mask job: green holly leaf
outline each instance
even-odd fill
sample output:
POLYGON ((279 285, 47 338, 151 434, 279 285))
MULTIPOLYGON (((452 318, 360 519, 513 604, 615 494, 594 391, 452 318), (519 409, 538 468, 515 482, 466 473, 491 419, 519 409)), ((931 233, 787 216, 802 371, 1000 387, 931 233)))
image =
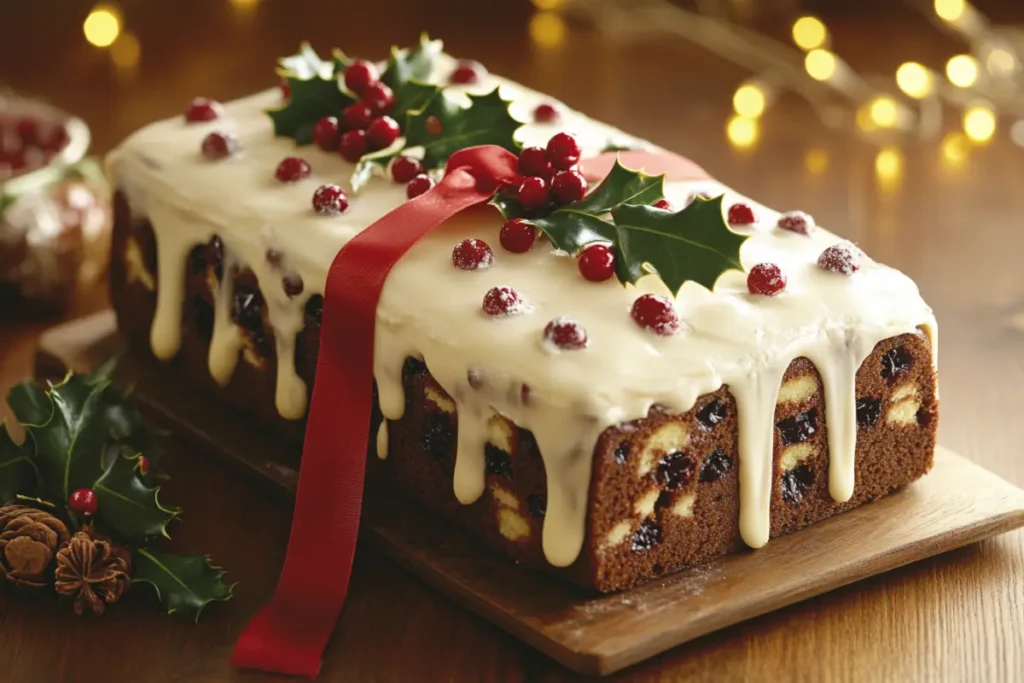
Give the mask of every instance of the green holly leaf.
POLYGON ((442 54, 443 44, 441 40, 430 40, 426 34, 422 34, 418 45, 410 49, 399 49, 393 46, 388 64, 380 80, 394 91, 395 103, 390 115, 401 124, 407 112, 421 110, 440 90, 440 86, 426 82, 433 70, 436 59, 442 54))
POLYGON ((335 63, 322 60, 308 44, 303 44, 299 54, 282 60, 287 66, 278 73, 288 81, 292 95, 280 108, 267 111, 273 122, 275 135, 293 138, 299 146, 313 142, 313 128, 319 119, 326 116, 338 116, 343 108, 355 102, 355 97, 344 90, 335 72, 335 63))
POLYGON ((8 431, 6 424, 0 422, 0 506, 7 503, 35 488, 37 475, 30 451, 22 445, 16 444, 8 431))
POLYGON ((98 500, 97 522, 122 543, 133 544, 140 543, 149 537, 158 536, 168 537, 166 526, 176 518, 180 511, 166 508, 161 505, 158 498, 159 488, 146 486, 141 479, 139 468, 142 457, 124 446, 113 446, 108 449, 113 452, 110 464, 92 487, 98 500))
POLYGON ((408 147, 422 147, 424 151, 424 163, 430 170, 444 165, 451 154, 464 148, 488 144, 497 145, 513 152, 518 152, 519 146, 514 139, 514 134, 522 124, 509 113, 509 102, 501 98, 498 88, 485 95, 469 95, 471 102, 468 108, 443 96, 437 96, 430 100, 424 108, 408 115, 406 127, 406 143, 408 147))
POLYGON ((742 245, 749 237, 732 232, 723 216, 723 195, 709 200, 697 198, 685 208, 675 213, 646 206, 633 206, 625 204, 612 210, 615 232, 616 267, 620 282, 635 283, 642 277, 654 271, 675 295, 686 281, 694 281, 711 290, 720 275, 727 270, 734 269, 742 270, 739 253, 742 245))
POLYGON ((617 232, 608 215, 614 207, 626 204, 648 205, 664 197, 664 176, 650 176, 624 167, 617 161, 608 175, 596 188, 581 200, 558 208, 544 216, 532 218, 514 198, 498 193, 492 201, 507 218, 524 218, 544 232, 555 247, 570 254, 574 254, 589 244, 597 242, 615 242, 617 232))
POLYGON ((147 583, 153 586, 161 603, 166 607, 168 614, 180 614, 196 621, 207 604, 213 601, 225 601, 231 598, 234 584, 228 585, 223 582, 224 572, 212 565, 207 556, 183 556, 152 552, 146 549, 139 549, 136 554, 133 583, 147 583))
POLYGON ((286 71, 288 75, 303 79, 307 79, 317 76, 325 78, 334 77, 338 55, 344 60, 348 59, 337 50, 332 61, 323 60, 313 48, 310 43, 304 41, 300 45, 299 51, 295 54, 279 59, 278 63, 282 70, 286 71))

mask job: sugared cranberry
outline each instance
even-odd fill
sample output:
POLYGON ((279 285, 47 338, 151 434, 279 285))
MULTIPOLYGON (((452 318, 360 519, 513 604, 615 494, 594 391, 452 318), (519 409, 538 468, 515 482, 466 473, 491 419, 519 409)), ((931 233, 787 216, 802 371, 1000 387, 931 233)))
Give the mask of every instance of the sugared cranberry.
POLYGON ((381 116, 390 112, 394 105, 395 101, 395 96, 393 90, 388 86, 382 82, 378 81, 367 86, 361 96, 362 101, 368 106, 373 116, 381 116))
POLYGON ((673 206, 667 199, 663 198, 653 204, 652 207, 668 211, 673 211, 673 206))
POLYGON ((325 216, 336 216, 346 211, 349 205, 349 200, 347 194, 340 186, 332 184, 326 184, 319 187, 313 194, 312 203, 314 209, 317 214, 325 216))
POLYGON ((217 101, 203 97, 195 97, 189 105, 185 114, 185 118, 188 123, 207 122, 219 118, 222 110, 221 106, 217 101))
POLYGON ((578 267, 581 274, 588 280, 594 282, 599 282, 607 280, 615 273, 615 255, 611 248, 604 244, 594 244, 584 249, 580 254, 578 260, 578 267))
POLYGON ((214 160, 226 158, 235 152, 238 146, 237 139, 233 134, 227 133, 213 132, 204 137, 202 144, 202 154, 209 159, 214 160))
POLYGON ((465 85, 478 83, 486 76, 487 72, 486 68, 479 62, 472 60, 460 60, 450 77, 450 82, 454 84, 460 84, 465 85))
POLYGON ((500 286, 489 289, 483 299, 482 308, 485 313, 493 317, 519 315, 529 311, 529 307, 515 289, 507 286, 500 286))
POLYGON ((493 252, 486 242, 476 239, 466 239, 457 244, 452 253, 452 262, 457 269, 471 271, 486 269, 493 263, 493 252))
POLYGON ((560 118, 560 111, 553 103, 541 103, 534 109, 533 116, 535 122, 540 123, 550 123, 556 121, 560 118))
POLYGON ((339 122, 337 118, 330 116, 320 119, 315 125, 313 131, 313 141, 319 148, 325 151, 333 151, 338 147, 340 135, 339 130, 339 122))
POLYGON ((88 516, 94 515, 98 508, 98 498, 96 494, 92 489, 84 488, 79 488, 72 492, 69 498, 68 505, 72 512, 79 515, 88 516))
POLYGON ((792 211, 781 215, 777 223, 779 228, 804 235, 808 235, 815 227, 815 223, 812 217, 807 213, 800 211, 792 211))
POLYGON ((341 123, 341 127, 347 130, 366 130, 374 117, 369 106, 361 101, 348 106, 342 110, 341 123))
POLYGON ((304 160, 297 157, 285 157, 279 164, 275 172, 275 177, 281 182, 296 182, 309 176, 311 172, 311 166, 304 160))
POLYGON ((410 199, 420 196, 434 187, 434 182, 426 173, 420 173, 411 180, 407 186, 407 197, 410 199))
POLYGON ((565 317, 559 317, 552 320, 546 325, 543 335, 547 342, 562 350, 577 350, 585 348, 588 344, 588 338, 585 330, 580 323, 565 317))
POLYGON ((742 203, 732 204, 728 210, 728 223, 731 225, 749 225, 755 223, 756 219, 753 210, 749 205, 742 203))
POLYGON ((817 262, 821 269, 845 275, 851 275, 860 269, 862 253, 858 248, 845 244, 838 244, 826 248, 820 255, 817 262))
POLYGON ((749 293, 754 294, 772 296, 779 293, 786 287, 787 279, 779 267, 772 263, 762 263, 754 266, 748 274, 747 282, 749 293))
POLYGON ((375 64, 366 60, 354 60, 346 69, 344 73, 344 81, 347 88, 358 95, 362 95, 368 86, 379 81, 379 73, 375 64))
POLYGON ((577 164, 581 155, 581 147, 575 136, 569 133, 562 132, 555 135, 549 140, 546 149, 547 158, 554 168, 561 170, 568 170, 577 164))
POLYGON ((546 179, 550 177, 553 170, 551 165, 547 158, 545 148, 533 146, 528 146, 523 148, 519 155, 518 164, 518 170, 521 175, 541 177, 546 179))
POLYGON ((371 149, 383 149, 393 144, 400 134, 400 130, 396 121, 388 116, 382 116, 373 120, 370 124, 366 132, 368 144, 371 149))
POLYGON ((672 301, 665 297, 653 294, 644 294, 635 300, 631 310, 631 314, 635 322, 642 327, 659 335, 670 336, 676 333, 679 328, 679 318, 678 313, 672 301))
POLYGON ((516 218, 505 222, 499 233, 500 242, 503 248, 513 253, 524 253, 529 251, 536 239, 536 229, 532 226, 520 219, 516 218))
POLYGON ((587 185, 585 178, 578 171, 560 171, 554 175, 551 184, 551 188, 554 195, 559 202, 565 204, 573 203, 582 199, 586 193, 587 185))
POLYGON ((340 155, 346 160, 353 163, 358 162, 361 157, 366 153, 368 147, 366 135, 365 131, 357 129, 355 130, 350 130, 341 135, 338 148, 340 155))
POLYGON ((391 173, 395 182, 403 184, 409 182, 416 176, 424 172, 424 165, 420 160, 407 156, 399 156, 392 162, 391 169, 391 173))
POLYGON ((547 181, 543 178, 531 176, 523 179, 518 191, 518 198, 523 207, 528 210, 536 210, 548 204, 550 197, 547 181))

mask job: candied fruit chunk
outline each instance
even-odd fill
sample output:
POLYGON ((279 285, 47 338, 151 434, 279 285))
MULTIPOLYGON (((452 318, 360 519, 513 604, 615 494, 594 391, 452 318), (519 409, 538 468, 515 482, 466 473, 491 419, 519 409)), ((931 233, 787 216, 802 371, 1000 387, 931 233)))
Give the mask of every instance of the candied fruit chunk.
POLYGON ((191 304, 193 312, 193 318, 195 322, 195 328, 203 340, 209 341, 212 337, 214 322, 214 311, 212 305, 200 296, 197 296, 192 299, 191 304))
POLYGON ((323 296, 319 294, 311 296, 307 302, 305 308, 305 321, 307 326, 312 324, 318 326, 321 324, 322 318, 323 296))
POLYGON ((806 465, 800 465, 795 468, 783 474, 782 481, 782 496, 785 501, 791 504, 797 504, 802 502, 804 494, 809 490, 813 483, 814 479, 813 473, 806 465))
POLYGON ((902 347, 895 347, 881 357, 882 364, 881 375, 883 379, 890 380, 898 375, 908 371, 911 367, 912 359, 911 355, 902 347))
POLYGON ((674 491, 683 488, 692 481, 697 468, 695 458, 680 451, 675 451, 665 456, 659 461, 655 474, 656 480, 668 489, 674 491))
POLYGON ((510 479, 512 476, 512 467, 510 454, 503 450, 492 444, 488 443, 485 447, 485 463, 487 473, 505 477, 510 479))
POLYGON ((711 483, 719 480, 725 477, 732 468, 732 460, 725 452, 720 449, 716 449, 706 457, 701 466, 699 478, 702 483, 711 483))
POLYGON ((251 332, 262 330, 264 301, 262 294, 258 291, 242 285, 237 285, 235 290, 232 311, 232 321, 251 332))
POLYGON ((188 259, 189 269, 192 274, 201 274, 205 272, 207 267, 207 245, 201 244, 196 246, 190 251, 188 259))
POLYGON ((918 410, 916 415, 916 419, 919 425, 925 427, 929 426, 932 420, 933 415, 930 411, 923 407, 918 410))
POLYGON ((661 542, 662 531, 660 526, 656 520, 652 519, 646 519, 639 527, 632 537, 632 550, 636 553, 644 553, 658 546, 661 542))
POLYGON ((454 449, 454 433, 449 418, 442 414, 432 414, 427 416, 422 437, 422 445, 427 455, 434 460, 441 460, 452 453, 454 449))
POLYGON ((792 444, 805 442, 813 437, 817 433, 816 416, 816 410, 812 409, 781 421, 777 425, 781 435, 783 445, 787 446, 792 444))
POLYGON ((878 420, 881 414, 881 401, 870 398, 858 398, 856 401, 856 417, 858 426, 862 428, 867 428, 873 426, 878 420))
POLYGON ((546 513, 546 497, 541 494, 530 494, 527 498, 527 504, 530 515, 536 518, 543 519, 546 513))
POLYGON ((614 457, 617 463, 621 464, 625 464, 628 460, 630 452, 630 445, 628 441, 624 441, 615 448, 614 457))
POLYGON ((727 406, 725 402, 720 400, 716 400, 707 404, 699 410, 696 416, 699 426, 707 431, 711 431, 724 420, 727 414, 727 406))

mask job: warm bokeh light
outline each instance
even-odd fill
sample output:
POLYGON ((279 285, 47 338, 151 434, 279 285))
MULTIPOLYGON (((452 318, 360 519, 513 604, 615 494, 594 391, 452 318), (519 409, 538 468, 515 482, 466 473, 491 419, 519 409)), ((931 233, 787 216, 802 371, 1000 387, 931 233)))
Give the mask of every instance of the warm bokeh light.
POLYGON ((750 148, 758 141, 760 133, 757 120, 741 116, 732 116, 728 122, 726 130, 727 137, 729 141, 734 147, 742 149, 750 148))
POLYGON ((733 98, 734 111, 741 116, 752 118, 757 118, 765 111, 767 100, 765 93, 760 85, 749 83, 740 86, 736 91, 733 98))
POLYGON ((952 84, 962 88, 967 88, 972 86, 978 80, 978 62, 974 57, 964 54, 953 56, 947 63, 946 68, 946 73, 947 77, 952 84))
POLYGON ((824 24, 818 19, 812 16, 803 16, 795 21, 792 28, 792 37, 797 46, 806 51, 813 50, 824 46, 828 39, 828 31, 824 24))
POLYGON ((808 74, 817 81, 827 81, 835 75, 837 68, 837 61, 835 55, 828 50, 820 49, 814 49, 805 55, 805 68, 808 74))
POLYGON ((559 10, 564 4, 564 0, 532 0, 532 4, 539 10, 546 11, 559 10))
POLYGON ((119 12, 114 7, 99 5, 92 10, 83 23, 83 32, 88 42, 97 47, 105 48, 110 46, 116 41, 121 30, 121 23, 119 12))
POLYGON ((937 15, 946 22, 954 22, 961 18, 965 11, 967 4, 965 0, 934 0, 934 9, 937 15))
POLYGON ((871 120, 876 126, 884 128, 891 128, 896 127, 899 119, 899 114, 897 103, 891 97, 885 96, 880 96, 871 102, 869 111, 871 120))
POLYGON ((865 132, 871 132, 877 130, 878 127, 872 116, 871 107, 869 102, 858 107, 855 113, 855 120, 858 128, 865 132))
POLYGON ((1013 54, 1006 49, 998 48, 991 51, 986 58, 986 68, 993 76, 1009 76, 1017 69, 1017 62, 1013 54))
POLYGON ((931 72, 919 63, 913 62, 906 62, 899 67, 896 72, 896 81, 899 88, 908 96, 919 99, 925 98, 932 93, 934 86, 931 72))
POLYGON ((546 48, 555 48, 560 46, 565 42, 566 26, 563 18, 559 13, 550 11, 543 11, 535 14, 530 18, 529 31, 533 43, 546 48))
POLYGON ((892 146, 888 146, 881 149, 877 154, 875 160, 875 169, 876 177, 880 186, 884 189, 894 189, 899 183, 903 174, 903 156, 901 152, 897 147, 892 146))
POLYGON ((963 117, 963 126, 965 134, 974 143, 988 143, 995 134, 997 123, 995 113, 986 105, 973 105, 966 110, 963 117))
POLYGON ((118 68, 122 70, 131 70, 137 67, 140 60, 141 50, 140 42, 136 36, 130 32, 126 32, 121 34, 111 47, 110 52, 111 59, 118 68))
POLYGON ((968 141, 965 135, 958 131, 954 131, 947 134, 943 139, 941 143, 941 152, 944 165, 950 168, 956 168, 962 166, 967 158, 969 148, 968 141))
POLYGON ((807 151, 804 158, 804 164, 807 171, 813 175, 819 175, 823 173, 827 170, 829 163, 829 157, 827 151, 822 148, 814 148, 807 151))

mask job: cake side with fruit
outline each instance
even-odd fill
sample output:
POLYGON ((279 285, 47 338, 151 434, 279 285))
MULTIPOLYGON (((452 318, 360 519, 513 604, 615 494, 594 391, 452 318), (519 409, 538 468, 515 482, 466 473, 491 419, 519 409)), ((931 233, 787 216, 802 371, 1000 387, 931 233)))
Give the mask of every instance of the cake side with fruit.
POLYGON ((224 105, 200 98, 181 116, 147 126, 124 142, 107 160, 117 193, 111 277, 113 299, 123 334, 197 386, 203 387, 292 439, 300 440, 316 368, 324 284, 334 256, 346 242, 398 206, 433 187, 453 151, 485 143, 517 153, 521 179, 497 191, 490 206, 468 210, 429 233, 389 273, 378 305, 373 366, 376 389, 370 477, 427 508, 441 512, 505 554, 601 590, 616 590, 787 533, 905 486, 931 468, 937 421, 934 318, 911 279, 874 261, 800 212, 780 214, 732 191, 691 165, 684 177, 656 178, 618 164, 596 176, 587 168, 608 147, 659 150, 534 92, 440 53, 440 44, 427 40, 379 65, 336 55, 328 62, 307 49, 281 62, 287 86, 224 105))

